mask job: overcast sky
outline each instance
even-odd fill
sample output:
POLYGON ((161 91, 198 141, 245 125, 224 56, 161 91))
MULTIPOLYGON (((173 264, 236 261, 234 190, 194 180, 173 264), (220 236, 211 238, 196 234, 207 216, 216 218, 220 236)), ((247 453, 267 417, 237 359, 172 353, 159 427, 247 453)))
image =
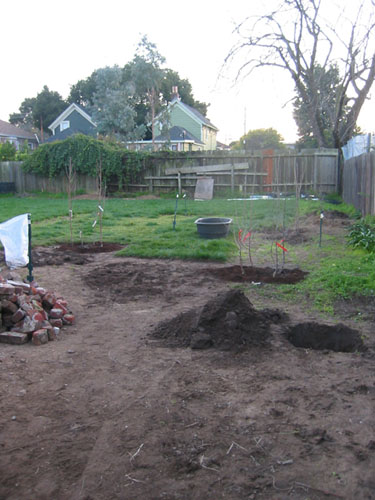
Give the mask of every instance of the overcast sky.
MULTIPOLYGON (((143 0, 139 1, 121 0, 65 0, 61 2, 46 0, 19 0, 15 2, 2 2, 0 11, 2 20, 0 34, 1 46, 0 119, 7 121, 10 113, 17 111, 24 98, 33 97, 46 85, 66 98, 73 84, 88 77, 95 69, 116 64, 122 66, 131 60, 142 35, 146 34, 166 59, 166 65, 191 82, 195 99, 210 103, 208 117, 219 129, 218 140, 228 143, 238 138, 250 129, 274 127, 289 142, 296 141, 297 135, 290 100, 293 96, 293 85, 288 76, 282 72, 270 69, 254 75, 237 85, 233 85, 233 71, 225 70, 220 79, 219 74, 226 55, 235 42, 234 25, 274 0, 190 0, 186 2, 167 0, 143 0)), ((375 131, 373 121, 374 99, 367 102, 358 123, 368 132, 375 131)), ((335 0, 325 0, 327 4, 335 0)))

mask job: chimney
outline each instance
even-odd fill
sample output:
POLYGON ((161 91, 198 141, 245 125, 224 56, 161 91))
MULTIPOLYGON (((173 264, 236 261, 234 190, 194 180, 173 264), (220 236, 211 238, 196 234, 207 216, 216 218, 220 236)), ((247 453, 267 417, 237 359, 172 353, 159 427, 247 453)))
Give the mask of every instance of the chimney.
POLYGON ((172 102, 174 100, 180 100, 180 97, 178 93, 178 86, 172 86, 172 93, 171 98, 172 102))

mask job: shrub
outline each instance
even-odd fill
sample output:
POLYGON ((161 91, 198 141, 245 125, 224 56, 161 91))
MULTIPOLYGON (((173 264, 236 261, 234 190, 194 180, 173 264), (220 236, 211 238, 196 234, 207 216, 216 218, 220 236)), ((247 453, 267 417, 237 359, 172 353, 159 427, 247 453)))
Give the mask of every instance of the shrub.
POLYGON ((8 142, 4 142, 6 143, 0 144, 0 161, 11 161, 15 159, 16 155, 16 149, 14 145, 8 142))
POLYGON ((370 253, 375 253, 375 224, 373 221, 369 221, 365 219, 361 219, 360 221, 352 225, 349 230, 348 237, 348 244, 354 248, 361 248, 365 250, 370 253))
POLYGON ((95 139, 81 134, 77 134, 64 140, 51 143, 43 144, 27 157, 23 163, 23 168, 26 172, 30 172, 52 178, 56 176, 65 174, 65 170, 71 158, 75 172, 78 174, 84 174, 96 177, 98 165, 102 163, 103 171, 103 180, 106 182, 114 176, 117 180, 120 186, 127 183, 135 181, 139 172, 143 169, 143 161, 145 154, 127 150, 119 144, 95 139))

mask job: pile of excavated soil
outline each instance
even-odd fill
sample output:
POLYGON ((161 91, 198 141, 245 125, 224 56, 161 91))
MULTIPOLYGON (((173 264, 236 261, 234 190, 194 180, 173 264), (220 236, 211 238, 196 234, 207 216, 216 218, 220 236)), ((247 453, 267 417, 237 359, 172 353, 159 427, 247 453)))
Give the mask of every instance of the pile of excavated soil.
POLYGON ((231 290, 219 294, 200 308, 190 310, 180 314, 171 320, 160 323, 150 335, 155 338, 163 340, 163 345, 170 347, 190 347, 194 349, 205 349, 213 347, 222 350, 233 350, 240 351, 255 346, 267 344, 270 332, 270 323, 275 322, 280 322, 287 316, 278 310, 256 310, 241 290, 231 290))

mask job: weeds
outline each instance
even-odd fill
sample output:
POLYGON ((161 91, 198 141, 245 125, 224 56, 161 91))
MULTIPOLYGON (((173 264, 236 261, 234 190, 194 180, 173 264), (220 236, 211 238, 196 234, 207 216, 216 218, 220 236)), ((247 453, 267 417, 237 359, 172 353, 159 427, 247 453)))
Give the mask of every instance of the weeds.
POLYGON ((367 219, 361 219, 360 221, 352 225, 349 231, 348 236, 348 244, 354 248, 360 248, 370 253, 375 253, 375 223, 367 219))

